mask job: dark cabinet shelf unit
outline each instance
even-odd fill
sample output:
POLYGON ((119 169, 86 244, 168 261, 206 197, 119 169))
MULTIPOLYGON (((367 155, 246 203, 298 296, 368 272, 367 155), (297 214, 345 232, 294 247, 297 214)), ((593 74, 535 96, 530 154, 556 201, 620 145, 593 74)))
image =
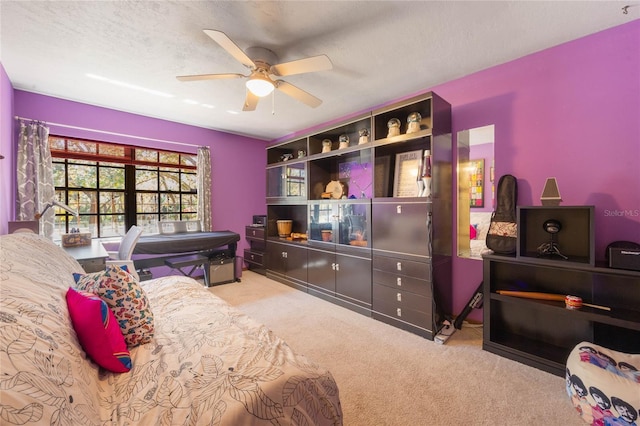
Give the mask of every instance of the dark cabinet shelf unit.
POLYGON ((249 270, 265 275, 266 271, 264 263, 264 255, 266 248, 266 230, 264 226, 245 226, 245 239, 249 242, 250 248, 244 250, 244 259, 248 266, 249 270))
POLYGON ((529 258, 554 261, 565 263, 571 263, 595 265, 594 220, 594 206, 517 206, 518 242, 515 255, 519 258, 529 258), (551 234, 546 231, 544 225, 549 219, 559 223, 560 228, 557 233, 551 234), (551 250, 551 254, 544 254, 544 249, 548 249, 552 243, 558 252, 551 250))
POLYGON ((428 93, 391 104, 307 136, 267 148, 267 276, 353 310, 432 339, 441 327, 444 313, 451 314, 452 190, 451 105, 434 93, 428 93), (282 219, 293 220, 293 232, 305 234, 306 240, 289 242, 306 253, 305 278, 292 279, 292 272, 282 270, 282 239, 277 238, 276 223, 282 219), (401 122, 400 134, 389 135, 389 121, 395 118, 401 122), (407 134, 409 116, 415 117, 419 113, 420 119, 407 134), (396 289, 398 281, 406 283, 406 287, 396 289), (297 151, 305 151, 304 156, 296 156, 297 151), (397 270, 398 263, 406 269, 397 270))
POLYGON ((518 259, 508 256, 484 255, 484 330, 483 349, 538 368, 560 376, 564 375, 566 359, 575 345, 582 341, 587 341, 622 352, 640 353, 640 273, 557 261, 531 259, 518 259), (528 291, 579 296, 586 303, 609 307, 610 311, 584 306, 578 310, 566 309, 564 302, 529 299, 499 294, 500 290, 528 291))

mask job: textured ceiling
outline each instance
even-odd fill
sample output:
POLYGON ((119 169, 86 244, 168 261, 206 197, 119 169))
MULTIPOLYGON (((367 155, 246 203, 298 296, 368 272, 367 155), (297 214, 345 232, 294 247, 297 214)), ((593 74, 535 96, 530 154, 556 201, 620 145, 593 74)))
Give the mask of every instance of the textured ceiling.
POLYGON ((441 83, 639 18, 639 2, 601 1, 293 1, 14 1, 0 0, 0 59, 14 88, 168 120, 270 140, 427 89, 441 83), (283 79, 324 100, 321 106, 313 109, 279 92, 261 100, 255 112, 241 112, 245 94, 244 79, 186 82, 176 81, 176 75, 249 72, 203 32, 203 28, 224 31, 242 50, 255 45, 273 50, 282 62, 322 54, 330 56, 334 70, 290 76, 283 79), (622 7, 631 4, 625 15, 622 7))

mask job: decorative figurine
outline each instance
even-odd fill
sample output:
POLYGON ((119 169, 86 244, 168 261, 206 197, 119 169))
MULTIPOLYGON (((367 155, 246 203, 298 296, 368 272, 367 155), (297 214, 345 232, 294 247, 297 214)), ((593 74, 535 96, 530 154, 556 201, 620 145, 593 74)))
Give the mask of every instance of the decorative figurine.
POLYGON ((306 154, 304 150, 299 150, 298 153, 298 158, 302 158, 305 157, 306 154))
POLYGON ((348 135, 344 134, 339 136, 339 149, 349 148, 349 139, 348 135))
POLYGON ((281 161, 287 161, 293 158, 293 154, 287 153, 288 154, 283 154, 281 157, 281 161))
POLYGON ((388 124, 388 132, 387 137, 399 136, 400 132, 400 128, 401 124, 400 120, 396 118, 393 118, 388 121, 387 126, 388 124))
POLYGON ((431 197, 431 157, 430 150, 424 150, 424 154, 421 163, 420 167, 419 178, 422 182, 422 185, 419 184, 420 191, 418 196, 423 197, 431 197))
POLYGON ((328 139, 324 139, 322 142, 322 153, 330 152, 332 147, 332 141, 328 139))
POLYGON ((364 144, 369 142, 369 129, 365 128, 359 130, 359 143, 357 144, 364 144))
POLYGON ((407 121, 408 125, 406 133, 408 134, 418 132, 420 131, 420 122, 422 118, 420 113, 416 112, 411 112, 407 118, 407 121))

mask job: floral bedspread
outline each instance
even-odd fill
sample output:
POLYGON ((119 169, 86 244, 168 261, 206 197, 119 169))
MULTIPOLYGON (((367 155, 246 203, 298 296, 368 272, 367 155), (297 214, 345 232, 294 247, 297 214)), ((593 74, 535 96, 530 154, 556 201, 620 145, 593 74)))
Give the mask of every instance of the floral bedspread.
POLYGON ((282 340, 265 328, 208 291, 198 283, 186 277, 165 277, 141 283, 149 299, 156 320, 153 342, 131 349, 133 367, 129 373, 118 374, 105 371, 89 360, 79 344, 71 323, 65 301, 66 290, 73 285, 72 272, 83 272, 77 262, 48 240, 32 234, 16 234, 0 237, 0 424, 110 425, 341 425, 342 417, 338 388, 330 372, 304 356, 297 354, 282 340))

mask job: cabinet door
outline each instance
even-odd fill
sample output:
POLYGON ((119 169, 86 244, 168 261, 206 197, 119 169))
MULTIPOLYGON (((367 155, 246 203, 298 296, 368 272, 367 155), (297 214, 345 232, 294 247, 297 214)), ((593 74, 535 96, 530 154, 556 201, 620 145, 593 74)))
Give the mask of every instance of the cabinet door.
POLYGON ((306 172, 305 163, 301 162, 294 164, 288 164, 267 169, 267 198, 306 198, 306 172))
POLYGON ((267 246, 267 250, 265 254, 266 268, 276 273, 284 275, 286 271, 285 266, 284 260, 285 246, 282 244, 271 242, 269 242, 267 246))
POLYGON ((372 234, 374 250, 379 250, 400 253, 409 253, 421 256, 431 256, 430 237, 430 227, 431 215, 430 206, 426 201, 401 202, 396 199, 391 202, 374 202, 372 206, 372 234))
POLYGON ((310 249, 308 251, 308 283, 316 287, 319 287, 327 291, 331 294, 334 294, 336 290, 335 267, 335 256, 334 252, 330 252, 310 249))
POLYGON ((372 295, 371 276, 371 260, 352 256, 336 254, 336 259, 336 280, 335 289, 337 294, 353 301, 359 302, 365 306, 370 307, 372 295))
POLYGON ((331 243, 334 241, 334 228, 338 218, 335 207, 335 205, 327 202, 313 202, 309 204, 309 218, 308 222, 309 226, 308 235, 308 239, 313 242, 320 241, 331 243))
POLYGON ((287 276, 303 282, 307 282, 307 249, 303 247, 286 246, 286 272, 287 276))

